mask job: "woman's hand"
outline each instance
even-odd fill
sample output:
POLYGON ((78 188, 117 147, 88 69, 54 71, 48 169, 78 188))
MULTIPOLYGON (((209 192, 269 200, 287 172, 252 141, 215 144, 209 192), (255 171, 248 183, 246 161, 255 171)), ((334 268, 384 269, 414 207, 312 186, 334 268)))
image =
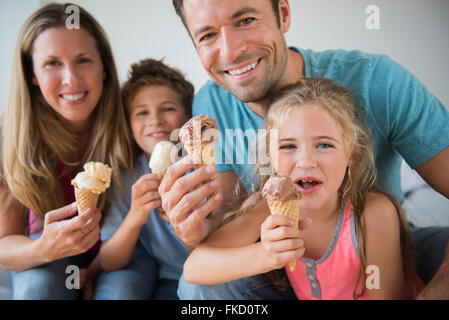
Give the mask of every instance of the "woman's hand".
POLYGON ((94 297, 94 293, 95 289, 96 281, 102 270, 100 263, 100 258, 98 254, 90 264, 88 268, 82 269, 80 271, 80 286, 83 291, 83 300, 92 300, 94 297))
MULTIPOLYGON (((305 251, 304 243, 303 239, 304 235, 301 229, 293 227, 293 220, 284 216, 274 215, 269 215, 261 226, 261 242, 267 258, 267 269, 269 270, 278 269, 284 266, 291 260, 295 260, 303 255, 305 251)), ((307 228, 310 222, 303 224, 303 229, 307 228)))
POLYGON ((37 240, 44 256, 44 259, 48 262, 71 256, 77 255, 85 252, 91 248, 99 239, 100 235, 100 229, 99 222, 101 218, 101 213, 98 209, 90 208, 81 215, 76 215, 77 211, 76 202, 69 205, 49 212, 45 215, 44 228, 41 237, 37 240))
POLYGON ((142 176, 136 181, 132 187, 132 195, 131 208, 129 214, 133 216, 136 224, 140 226, 144 225, 148 220, 150 212, 154 209, 161 206, 161 201, 160 196, 158 190, 160 183, 161 176, 158 174, 147 174, 142 176))

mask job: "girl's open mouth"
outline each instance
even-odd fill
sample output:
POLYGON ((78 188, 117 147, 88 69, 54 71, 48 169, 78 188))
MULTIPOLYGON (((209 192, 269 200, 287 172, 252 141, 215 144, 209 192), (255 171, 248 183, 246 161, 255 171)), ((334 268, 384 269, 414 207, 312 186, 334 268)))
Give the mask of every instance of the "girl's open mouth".
POLYGON ((295 184, 297 188, 300 192, 305 193, 305 194, 314 192, 321 186, 322 182, 314 178, 302 178, 297 180, 296 180, 295 184))

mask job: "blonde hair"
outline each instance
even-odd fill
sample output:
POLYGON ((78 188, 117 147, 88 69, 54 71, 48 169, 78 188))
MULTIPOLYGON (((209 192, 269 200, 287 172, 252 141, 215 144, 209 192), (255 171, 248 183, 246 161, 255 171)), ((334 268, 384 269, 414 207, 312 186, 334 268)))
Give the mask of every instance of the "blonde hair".
MULTIPOLYGON (((55 112, 45 100, 39 88, 32 83, 33 72, 32 55, 34 41, 44 31, 51 28, 64 28, 67 18, 66 7, 73 4, 57 4, 53 3, 41 8, 30 16, 20 31, 15 51, 8 102, 1 123, 2 144, 1 148, 2 166, 2 183, 7 183, 7 188, 1 188, 3 193, 8 192, 24 206, 32 210, 37 217, 43 218, 46 212, 66 205, 56 169, 56 161, 60 161, 67 167, 81 166, 86 161, 96 161, 107 163, 113 169, 113 180, 123 189, 120 171, 121 166, 130 170, 132 166, 131 141, 121 100, 119 83, 111 49, 105 32, 94 18, 82 8, 78 6, 80 15, 80 27, 88 32, 94 39, 102 61, 106 77, 104 81, 102 94, 91 116, 89 140, 81 160, 74 162, 70 160, 78 143, 73 135, 65 129, 58 119, 55 112)), ((100 210, 104 205, 106 197, 104 195, 99 205, 100 210)))
MULTIPOLYGON (((393 203, 397 211, 400 224, 400 236, 403 266, 408 284, 409 293, 411 293, 415 276, 415 266, 413 262, 413 248, 407 223, 399 203, 394 197, 379 187, 376 183, 376 172, 372 138, 364 122, 362 111, 357 107, 351 91, 347 88, 336 84, 331 79, 313 78, 305 78, 283 88, 272 100, 263 124, 263 128, 267 134, 264 141, 269 141, 270 129, 281 129, 290 109, 312 104, 319 106, 328 112, 343 129, 344 137, 349 142, 352 164, 348 168, 341 186, 339 190, 340 200, 349 200, 353 210, 357 236, 360 265, 358 276, 354 289, 354 299, 362 296, 366 289, 364 285, 361 292, 355 292, 361 280, 363 285, 366 279, 365 234, 365 226, 363 214, 367 193, 371 192, 383 194, 393 203)), ((259 186, 262 187, 269 176, 265 175, 259 175, 259 186)), ((261 165, 255 169, 260 170, 261 165)))

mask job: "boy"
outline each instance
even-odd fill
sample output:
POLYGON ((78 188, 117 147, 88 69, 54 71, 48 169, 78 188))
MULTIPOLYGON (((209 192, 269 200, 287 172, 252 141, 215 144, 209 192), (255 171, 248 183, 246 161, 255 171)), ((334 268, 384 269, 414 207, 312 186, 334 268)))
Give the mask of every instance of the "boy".
POLYGON ((134 142, 134 169, 131 175, 127 170, 122 172, 127 198, 122 197, 118 186, 113 186, 111 197, 101 234, 103 242, 100 254, 102 268, 106 271, 118 270, 130 264, 139 264, 138 268, 141 286, 136 289, 140 297, 147 295, 148 299, 178 299, 176 292, 183 265, 188 253, 183 243, 176 236, 169 222, 165 221, 159 214, 161 202, 158 190, 161 178, 160 174, 151 173, 148 163, 155 145, 160 141, 169 140, 172 132, 182 126, 191 116, 191 108, 195 89, 178 70, 170 68, 161 61, 147 59, 132 65, 129 78, 122 88, 122 96, 134 142))

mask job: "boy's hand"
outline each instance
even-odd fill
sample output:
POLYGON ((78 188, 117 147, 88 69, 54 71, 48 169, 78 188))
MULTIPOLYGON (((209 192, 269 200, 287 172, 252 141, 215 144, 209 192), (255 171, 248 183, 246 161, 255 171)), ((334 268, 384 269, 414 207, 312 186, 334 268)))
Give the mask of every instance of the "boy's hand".
POLYGON ((311 220, 306 218, 302 224, 300 221, 300 228, 296 228, 292 226, 293 220, 284 216, 274 215, 269 215, 261 226, 261 242, 266 254, 268 263, 267 268, 270 270, 281 268, 291 260, 297 259, 303 255, 305 251, 304 242, 303 240, 304 234, 302 230, 310 226, 311 220))
POLYGON ((145 224, 149 217, 150 212, 154 209, 161 206, 161 202, 160 197, 158 190, 160 183, 161 178, 160 174, 147 174, 142 176, 136 181, 132 187, 132 197, 130 213, 134 218, 136 223, 140 226, 145 224))

